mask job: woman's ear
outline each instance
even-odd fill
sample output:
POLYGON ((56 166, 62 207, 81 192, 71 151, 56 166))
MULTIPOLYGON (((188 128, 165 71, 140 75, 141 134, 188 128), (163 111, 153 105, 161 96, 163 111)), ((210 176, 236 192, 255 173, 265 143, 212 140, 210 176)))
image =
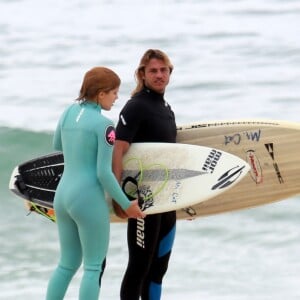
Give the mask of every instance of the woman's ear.
POLYGON ((99 104, 100 102, 100 105, 105 94, 103 91, 100 91, 97 95, 97 103, 99 104))

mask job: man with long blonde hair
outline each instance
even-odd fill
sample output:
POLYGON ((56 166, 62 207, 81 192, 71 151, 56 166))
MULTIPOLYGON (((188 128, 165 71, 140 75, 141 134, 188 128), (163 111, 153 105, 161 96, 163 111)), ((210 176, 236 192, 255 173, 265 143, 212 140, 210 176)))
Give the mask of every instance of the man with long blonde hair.
MULTIPOLYGON (((153 142, 176 143, 176 126, 174 113, 164 98, 165 89, 169 82, 170 76, 173 70, 173 66, 165 53, 156 49, 149 49, 144 54, 136 71, 137 86, 132 93, 132 96, 121 111, 116 131, 116 141, 113 156, 113 170, 118 180, 120 180, 122 171, 122 159, 132 143, 137 142, 153 142)), ((149 215, 143 219, 128 219, 128 237, 129 259, 127 269, 122 282, 120 295, 122 300, 136 300, 140 299, 147 300, 159 300, 161 296, 162 279, 167 270, 169 260, 175 236, 176 220, 176 211, 149 215)), ((115 203, 115 213, 121 217, 126 217, 126 213, 115 203)))

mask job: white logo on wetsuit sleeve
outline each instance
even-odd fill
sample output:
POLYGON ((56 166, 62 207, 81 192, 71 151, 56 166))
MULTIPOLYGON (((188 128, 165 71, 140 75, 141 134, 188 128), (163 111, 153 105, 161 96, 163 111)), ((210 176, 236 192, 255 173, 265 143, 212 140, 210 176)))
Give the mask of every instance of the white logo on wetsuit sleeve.
POLYGON ((85 109, 83 108, 82 108, 77 116, 76 121, 78 123, 85 109))
POLYGON ((126 126, 127 124, 125 119, 122 114, 121 116, 120 114, 120 118, 123 125, 126 126))

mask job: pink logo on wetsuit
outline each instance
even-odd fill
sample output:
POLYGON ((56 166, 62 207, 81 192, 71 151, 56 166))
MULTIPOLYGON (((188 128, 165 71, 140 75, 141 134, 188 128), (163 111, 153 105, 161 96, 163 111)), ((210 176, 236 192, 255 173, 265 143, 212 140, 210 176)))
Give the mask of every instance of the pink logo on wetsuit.
POLYGON ((114 145, 115 140, 116 136, 115 134, 115 130, 113 126, 108 126, 106 129, 105 133, 105 137, 106 141, 109 145, 114 145))

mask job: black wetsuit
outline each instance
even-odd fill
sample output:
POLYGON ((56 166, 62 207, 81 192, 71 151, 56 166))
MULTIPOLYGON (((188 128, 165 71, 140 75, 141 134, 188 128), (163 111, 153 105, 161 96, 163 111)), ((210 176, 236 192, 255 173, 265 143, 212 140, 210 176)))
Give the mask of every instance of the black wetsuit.
MULTIPOLYGON (((140 296, 145 300, 155 300, 160 299, 162 279, 167 270, 169 260, 175 236, 176 224, 176 211, 171 212, 149 215, 144 219, 128 219, 128 236, 129 260, 126 272, 122 282, 121 291, 121 300, 138 300, 140 296)), ((145 88, 130 99, 121 111, 118 124, 116 130, 116 139, 126 141, 130 143, 139 142, 161 142, 176 143, 176 127, 175 116, 168 103, 164 100, 164 96, 153 91, 147 88, 145 88)))

